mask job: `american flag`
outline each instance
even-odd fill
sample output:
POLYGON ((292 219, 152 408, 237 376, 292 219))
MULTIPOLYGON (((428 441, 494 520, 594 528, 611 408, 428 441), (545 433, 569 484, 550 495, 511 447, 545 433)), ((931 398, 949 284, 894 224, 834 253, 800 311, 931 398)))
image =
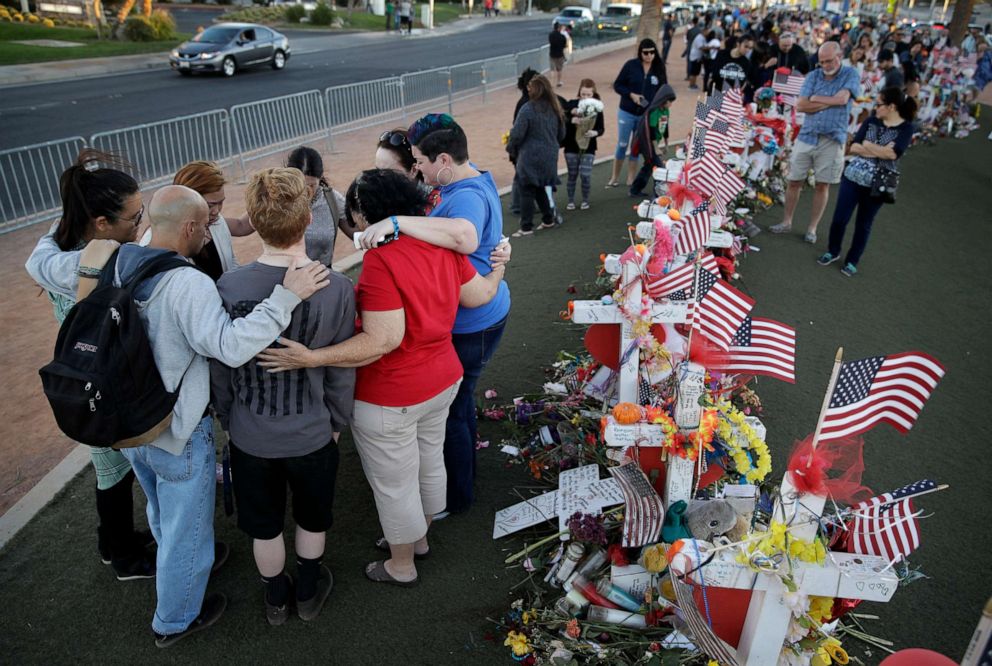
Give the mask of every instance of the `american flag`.
POLYGON ((662 501, 644 473, 636 463, 631 462, 623 465, 609 468, 610 473, 616 480, 624 496, 626 507, 624 514, 623 536, 622 543, 624 547, 637 547, 657 542, 665 514, 662 501))
POLYGON ((703 146, 707 153, 711 153, 718 158, 724 153, 729 139, 730 128, 727 120, 722 117, 717 117, 711 124, 704 137, 703 146))
POLYGON ((675 244, 674 251, 676 255, 682 255, 689 254, 705 246, 710 236, 711 225, 708 202, 704 202, 706 206, 701 206, 684 219, 675 223, 672 227, 679 230, 675 244))
POLYGON ((773 90, 783 95, 795 97, 799 96, 805 79, 804 75, 794 70, 788 74, 775 73, 773 78, 772 85, 773 90))
MULTIPOLYGON (((691 289, 693 283, 695 271, 695 262, 690 262, 678 267, 667 273, 648 280, 645 284, 645 289, 649 296, 656 300, 660 300, 672 293, 678 291, 687 291, 691 289)), ((701 270, 707 271, 719 277, 719 268, 714 256, 708 252, 701 254, 700 264, 701 270)))
POLYGON ((838 378, 823 420, 819 441, 827 441, 865 432, 880 422, 888 422, 902 433, 907 432, 915 422, 925 403, 946 370, 934 357, 921 352, 906 352, 894 355, 871 357, 842 364, 838 378))
POLYGON ((848 552, 857 554, 881 556, 891 562, 905 558, 920 545, 919 527, 914 512, 912 497, 936 488, 935 482, 927 479, 916 482, 894 491, 862 502, 852 507, 854 518, 847 544, 848 552))
POLYGON ((746 187, 746 183, 732 168, 728 168, 724 173, 718 184, 716 191, 714 194, 715 198, 724 206, 738 196, 746 187))
POLYGON ((705 105, 712 111, 718 112, 721 110, 723 101, 723 92, 717 91, 713 94, 708 96, 705 105))
POLYGON ((771 376, 786 382, 795 383, 796 332, 794 328, 770 319, 746 317, 731 341, 728 358, 724 369, 730 372, 771 376))
POLYGON ((669 294, 669 300, 691 300, 692 312, 692 328, 702 334, 723 351, 729 351, 731 342, 738 329, 753 307, 755 301, 718 277, 707 271, 700 271, 695 291, 695 298, 686 290, 669 294))
POLYGON ((690 187, 705 195, 709 196, 716 192, 721 178, 726 169, 726 165, 721 162, 719 154, 707 152, 703 157, 692 163, 688 175, 688 179, 690 187))
POLYGON ((697 102, 694 120, 695 127, 709 127, 708 116, 711 110, 704 102, 697 102))
POLYGON ((705 151, 706 142, 704 137, 708 134, 708 130, 701 128, 697 128, 693 135, 692 146, 690 157, 692 160, 696 160, 702 157, 705 151))
POLYGON ((708 619, 703 617, 695 600, 692 585, 683 581, 683 579, 692 580, 693 573, 686 576, 672 575, 671 581, 680 613, 686 624, 695 645, 709 658, 727 666, 739 666, 740 662, 736 650, 717 635, 710 626, 708 619))
POLYGON ((724 94, 724 103, 722 109, 726 116, 733 118, 743 117, 743 99, 741 89, 737 87, 733 87, 724 94))

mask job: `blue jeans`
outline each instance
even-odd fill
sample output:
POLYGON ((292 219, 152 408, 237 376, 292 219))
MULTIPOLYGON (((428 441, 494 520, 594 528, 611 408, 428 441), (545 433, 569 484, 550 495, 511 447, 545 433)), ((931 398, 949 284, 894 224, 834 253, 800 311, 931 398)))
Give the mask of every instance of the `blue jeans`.
POLYGON ((625 158, 631 137, 633 131, 639 118, 638 116, 625 111, 622 109, 618 109, 618 140, 614 156, 616 160, 622 160, 625 158))
POLYGON ((151 627, 157 634, 173 634, 183 632, 199 614, 214 558, 214 535, 213 522, 216 479, 215 474, 216 457, 211 417, 204 417, 197 426, 180 455, 173 455, 162 449, 148 445, 124 450, 147 497, 147 518, 154 537, 158 544, 156 586, 157 604, 151 627))
POLYGON ((445 432, 444 459, 447 476, 447 510, 454 513, 466 511, 472 504, 474 497, 473 487, 476 473, 476 453, 475 446, 477 435, 476 408, 474 394, 476 386, 483 370, 497 348, 503 334, 507 319, 505 318, 496 324, 479 332, 452 335, 452 341, 463 368, 463 379, 456 396, 449 409, 445 432))
POLYGON ((843 176, 838 192, 835 210, 829 232, 828 251, 832 256, 840 256, 842 243, 847 226, 856 207, 855 228, 852 243, 844 262, 857 266, 867 244, 875 217, 884 204, 880 198, 870 197, 871 189, 857 184, 843 176))

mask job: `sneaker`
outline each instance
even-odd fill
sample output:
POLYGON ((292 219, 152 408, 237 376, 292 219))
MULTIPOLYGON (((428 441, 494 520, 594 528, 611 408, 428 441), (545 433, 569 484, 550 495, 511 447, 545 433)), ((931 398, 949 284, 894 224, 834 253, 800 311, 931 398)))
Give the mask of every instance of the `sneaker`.
POLYGON ((512 233, 510 237, 516 238, 520 238, 534 235, 534 230, 528 230, 520 229, 517 231, 512 233))
POLYGON ((227 605, 227 597, 221 593, 213 593, 205 598, 202 604, 200 613, 184 631, 174 634, 163 635, 155 633, 155 645, 160 648, 168 648, 190 635, 208 628, 217 622, 224 612, 227 605))
POLYGON ((817 236, 815 232, 806 232, 804 236, 804 242, 811 244, 815 244, 817 240, 817 236))
POLYGON ((587 210, 590 208, 590 204, 587 202, 583 201, 580 205, 580 210, 587 210))
POLYGON ((566 206, 566 210, 572 211, 576 209, 576 205, 572 202, 568 202, 566 206))
MULTIPOLYGON (((157 546, 153 536, 149 530, 139 529, 133 531, 133 545, 136 552, 152 550, 157 546)), ((110 565, 112 561, 112 557, 109 545, 109 540, 101 529, 98 528, 98 550, 101 560, 104 565, 110 565)))
POLYGON ((305 621, 310 621, 316 618, 320 613, 333 587, 333 577, 326 565, 322 565, 317 584, 316 592, 311 599, 302 601, 297 600, 297 612, 300 618, 305 621))
POLYGON ((779 234, 788 233, 791 229, 791 225, 787 225, 783 223, 780 223, 769 227, 769 231, 775 234, 779 234))
POLYGON ((117 580, 122 581, 126 581, 155 578, 156 574, 156 568, 155 559, 148 554, 142 551, 130 557, 112 561, 111 565, 116 575, 117 580))
POLYGON ((853 277, 857 272, 856 266, 850 263, 846 263, 844 267, 841 270, 841 274, 847 277, 853 277))
POLYGON ((817 263, 822 266, 826 266, 839 260, 839 256, 834 256, 828 252, 822 255, 817 259, 817 263))
POLYGON ((432 521, 438 521, 442 520, 446 518, 450 515, 450 512, 446 510, 440 512, 433 515, 432 517, 432 521))
POLYGON ((270 626, 279 626, 285 623, 289 615, 289 599, 293 598, 294 591, 292 578, 288 574, 283 574, 289 581, 289 592, 286 602, 279 606, 272 604, 268 601, 267 595, 263 591, 263 598, 267 621, 270 626))

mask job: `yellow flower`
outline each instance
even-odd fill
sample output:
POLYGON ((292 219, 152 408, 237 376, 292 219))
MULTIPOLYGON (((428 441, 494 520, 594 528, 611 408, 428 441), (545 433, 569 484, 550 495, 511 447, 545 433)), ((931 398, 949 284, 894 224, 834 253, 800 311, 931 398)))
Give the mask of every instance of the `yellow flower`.
POLYGON ((808 614, 813 621, 820 624, 827 620, 831 616, 834 603, 834 597, 810 596, 809 599, 810 604, 808 614))
POLYGON ((522 621, 524 625, 528 625, 531 620, 536 619, 537 614, 535 610, 531 609, 532 610, 523 612, 522 617, 522 621))
POLYGON ((830 656, 834 662, 843 666, 849 663, 849 656, 836 638, 829 638, 824 644, 823 648, 830 656))
POLYGON ((511 630, 504 642, 504 645, 510 647, 515 656, 523 656, 530 653, 531 649, 528 643, 526 635, 511 630))

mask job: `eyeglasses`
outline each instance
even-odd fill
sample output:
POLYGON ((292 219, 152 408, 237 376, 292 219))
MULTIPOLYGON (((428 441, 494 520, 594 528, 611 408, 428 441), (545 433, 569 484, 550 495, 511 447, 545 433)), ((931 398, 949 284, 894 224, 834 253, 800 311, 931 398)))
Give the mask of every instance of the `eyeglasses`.
POLYGON ((125 217, 118 218, 119 221, 129 222, 133 226, 138 226, 140 222, 143 217, 145 211, 145 207, 143 203, 138 213, 134 216, 130 217, 123 218, 125 217))
POLYGON ((408 144, 408 140, 405 134, 395 131, 385 131, 380 135, 379 140, 380 143, 384 143, 388 142, 390 146, 399 147, 408 144))
POLYGON ((641 55, 654 55, 656 52, 656 50, 650 49, 648 50, 644 50, 640 51, 641 55))

